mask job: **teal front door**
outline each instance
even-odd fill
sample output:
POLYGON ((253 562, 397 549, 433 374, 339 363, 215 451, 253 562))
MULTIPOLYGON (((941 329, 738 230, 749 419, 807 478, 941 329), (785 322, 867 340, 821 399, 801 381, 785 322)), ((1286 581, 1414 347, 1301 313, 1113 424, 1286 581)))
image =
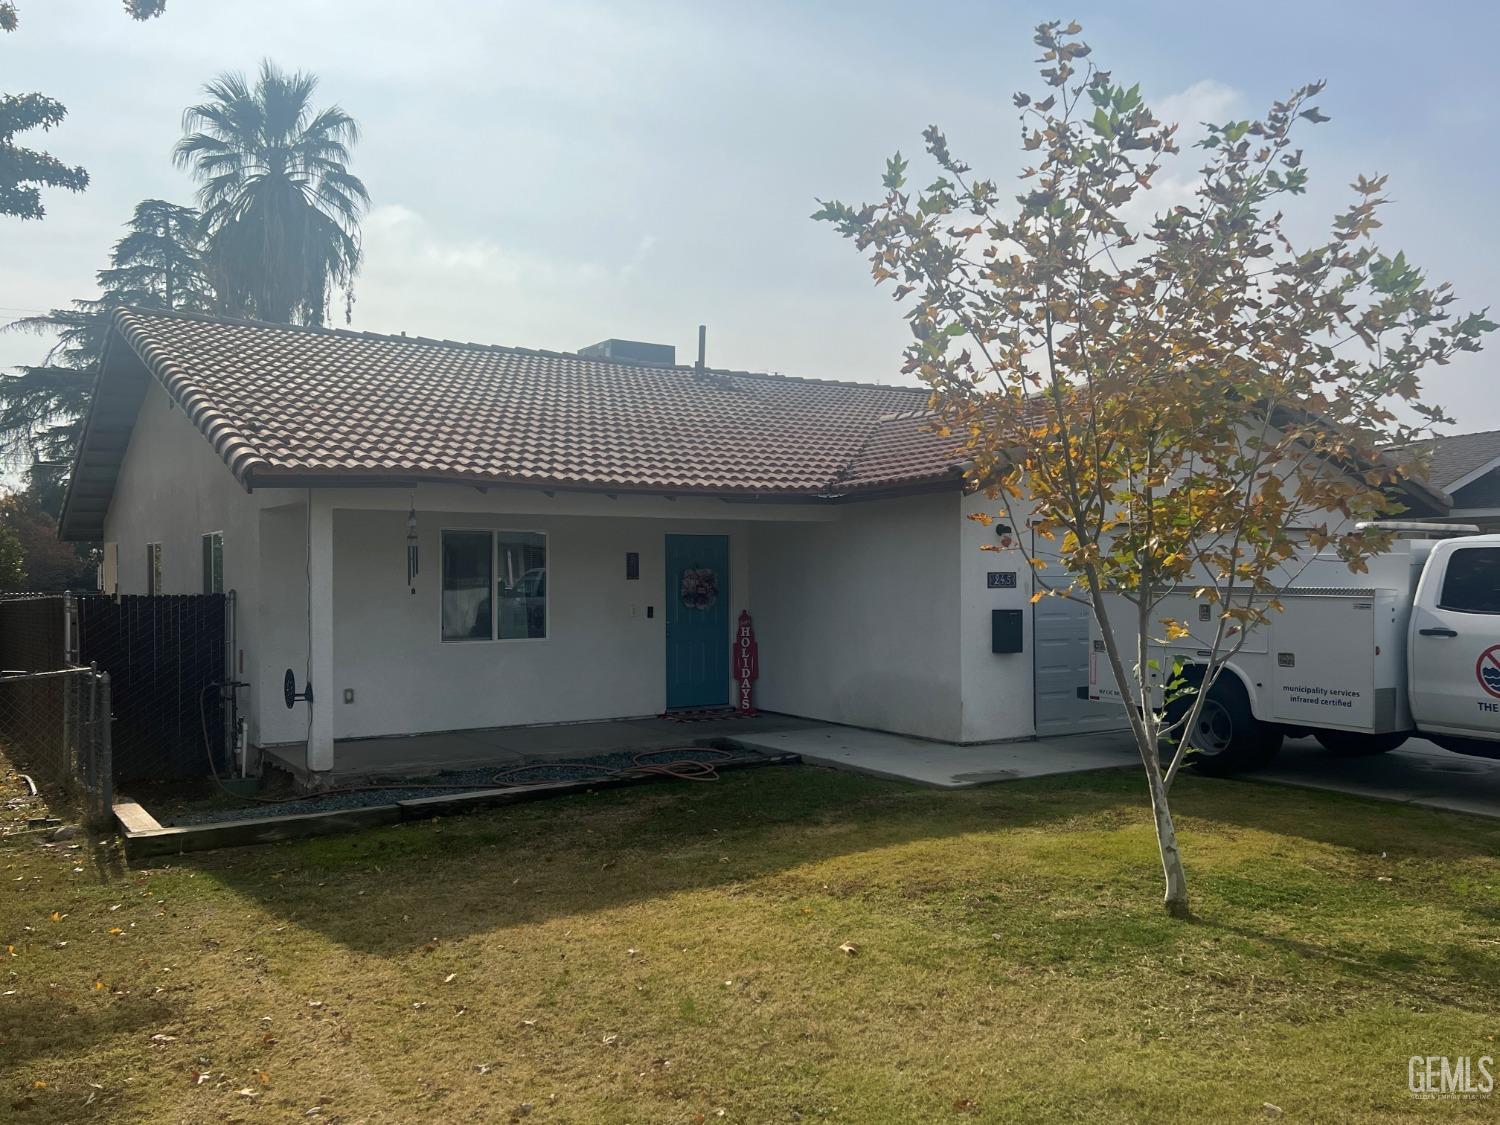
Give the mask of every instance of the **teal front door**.
POLYGON ((668 709, 701 708, 728 705, 730 665, 728 537, 711 535, 667 535, 665 540, 666 670, 666 704, 668 709))

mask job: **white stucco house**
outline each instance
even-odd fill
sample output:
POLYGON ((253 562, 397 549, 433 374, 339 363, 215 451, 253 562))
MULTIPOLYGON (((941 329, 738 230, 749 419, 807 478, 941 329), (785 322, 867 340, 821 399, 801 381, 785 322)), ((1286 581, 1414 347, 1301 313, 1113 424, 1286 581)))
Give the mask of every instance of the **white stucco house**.
POLYGON ((64 538, 103 542, 103 587, 121 594, 237 591, 235 670, 252 747, 300 747, 311 772, 331 769, 336 739, 343 763, 365 737, 642 716, 730 703, 730 629, 743 609, 752 614, 760 655, 759 709, 960 744, 1116 726, 1120 717, 1078 697, 1087 680, 1088 623, 1081 606, 1054 598, 1031 605, 1031 575, 1019 555, 980 551, 997 532, 966 517, 986 502, 966 490, 954 443, 926 427, 922 388, 830 382, 424 339, 250 323, 188 314, 121 310, 113 322, 62 520, 64 538), (285 706, 281 685, 287 668, 315 689, 313 705, 285 706))

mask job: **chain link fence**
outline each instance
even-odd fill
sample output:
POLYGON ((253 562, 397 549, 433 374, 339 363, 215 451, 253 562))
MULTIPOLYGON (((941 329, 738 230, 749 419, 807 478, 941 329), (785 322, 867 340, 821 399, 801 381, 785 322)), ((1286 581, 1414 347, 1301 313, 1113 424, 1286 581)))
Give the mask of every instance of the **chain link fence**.
POLYGON ((10 671, 0 675, 0 742, 14 766, 40 786, 54 785, 82 798, 89 822, 106 826, 111 815, 113 794, 110 676, 96 667, 69 667, 37 672, 10 671))
POLYGON ((226 768, 237 718, 230 659, 234 649, 234 593, 220 594, 133 596, 82 594, 0 596, 0 739, 18 767, 42 783, 77 785, 92 805, 109 813, 114 782, 192 780, 226 768))

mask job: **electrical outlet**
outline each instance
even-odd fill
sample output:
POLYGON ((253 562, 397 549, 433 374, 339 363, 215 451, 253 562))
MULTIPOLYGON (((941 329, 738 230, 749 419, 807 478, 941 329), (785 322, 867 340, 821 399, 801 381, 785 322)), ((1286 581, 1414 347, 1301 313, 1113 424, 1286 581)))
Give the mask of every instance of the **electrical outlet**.
POLYGON ((353 688, 345 688, 343 691, 343 700, 345 704, 353 704, 355 697, 355 693, 353 688))

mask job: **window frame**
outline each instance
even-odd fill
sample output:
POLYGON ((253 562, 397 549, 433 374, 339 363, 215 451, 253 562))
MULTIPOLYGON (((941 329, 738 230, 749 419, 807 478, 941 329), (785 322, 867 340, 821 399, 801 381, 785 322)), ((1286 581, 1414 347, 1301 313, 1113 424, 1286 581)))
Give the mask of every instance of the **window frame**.
POLYGON ((159 540, 146 543, 148 557, 146 567, 146 591, 148 596, 162 596, 163 577, 162 544, 159 540))
POLYGON ((204 594, 223 594, 226 589, 224 574, 224 533, 222 529, 202 533, 200 537, 200 553, 205 548, 208 552, 208 557, 201 560, 205 563, 202 584, 204 594), (217 588, 213 581, 212 566, 216 549, 217 560, 217 588))
POLYGON ((551 637, 551 599, 550 534, 546 530, 526 527, 500 527, 446 526, 440 528, 438 540, 437 621, 438 638, 441 644, 532 644, 549 641, 551 637), (490 625, 489 636, 450 638, 445 636, 443 630, 443 606, 444 584, 443 566, 444 538, 450 533, 488 534, 490 549, 490 625), (499 554, 499 537, 506 534, 532 534, 542 537, 544 555, 547 559, 547 592, 544 596, 543 615, 543 634, 536 637, 502 637, 498 635, 500 610, 498 558, 499 554))
POLYGON ((102 593, 109 595, 119 594, 119 545, 117 541, 105 541, 102 546, 99 575, 99 588, 102 593))
POLYGON ((1461 555, 1470 552, 1489 552, 1500 554, 1500 547, 1474 545, 1459 547, 1452 552, 1445 561, 1441 585, 1438 591, 1437 608, 1445 612, 1488 617, 1500 616, 1500 609, 1485 609, 1465 608, 1449 604, 1447 600, 1448 586, 1455 560, 1461 555))

